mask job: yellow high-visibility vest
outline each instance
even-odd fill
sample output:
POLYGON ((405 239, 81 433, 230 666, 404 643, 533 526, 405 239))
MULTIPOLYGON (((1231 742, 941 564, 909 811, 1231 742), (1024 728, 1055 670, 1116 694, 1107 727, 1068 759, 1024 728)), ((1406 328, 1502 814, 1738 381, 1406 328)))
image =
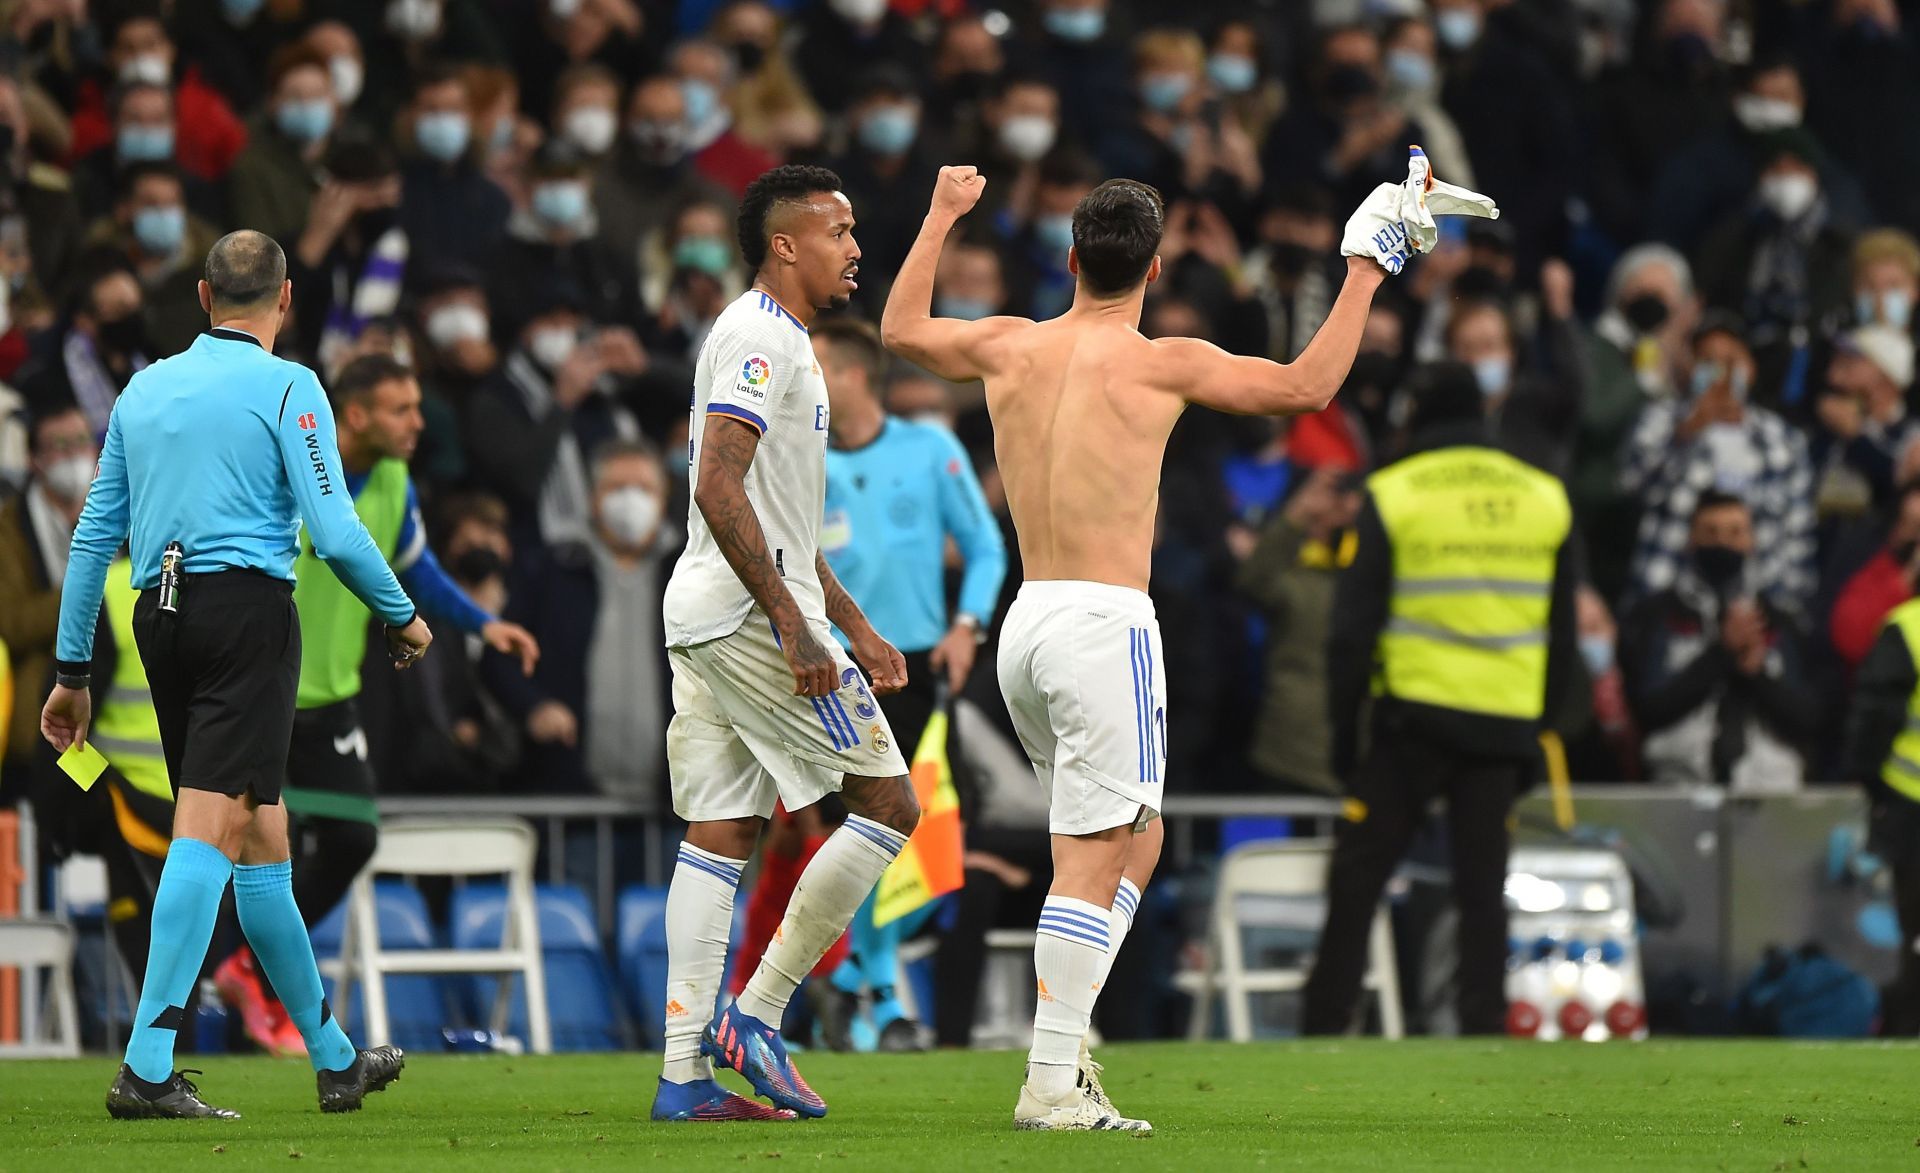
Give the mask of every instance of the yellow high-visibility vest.
POLYGON ((109 565, 103 599, 118 652, 115 671, 104 700, 94 716, 88 740, 130 784, 140 791, 172 802, 173 795, 148 682, 133 631, 134 606, 139 593, 130 583, 131 562, 123 557, 109 565))
POLYGON ((1378 687, 1386 696, 1460 711, 1515 719, 1538 720, 1544 709, 1549 616, 1557 555, 1571 528, 1571 507, 1558 479, 1496 449, 1460 445, 1412 456, 1373 474, 1367 482, 1393 552, 1393 586, 1388 623, 1378 642, 1378 687))
MULTIPOLYGON (((1893 743, 1888 758, 1881 768, 1881 779, 1893 790, 1914 801, 1920 801, 1920 686, 1910 698, 1906 721, 1893 743)), ((1898 606, 1889 615, 1885 623, 1898 628, 1916 665, 1920 667, 1920 598, 1898 606)))

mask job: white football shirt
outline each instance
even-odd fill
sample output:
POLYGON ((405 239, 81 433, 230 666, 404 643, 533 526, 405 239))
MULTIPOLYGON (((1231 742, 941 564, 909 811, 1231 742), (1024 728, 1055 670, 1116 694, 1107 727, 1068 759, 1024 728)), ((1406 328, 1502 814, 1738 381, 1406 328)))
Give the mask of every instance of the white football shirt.
MULTIPOLYGON (((828 416, 827 388, 805 327, 766 293, 751 289, 720 313, 696 361, 689 446, 691 487, 697 488, 707 416, 720 414, 742 422, 761 433, 758 449, 744 481, 746 493, 765 535, 768 551, 802 614, 817 625, 825 625, 824 597, 815 566, 824 503, 828 416)), ((717 544, 700 511, 689 497, 688 545, 679 558, 664 596, 665 639, 669 647, 688 646, 727 636, 738 629, 755 604, 717 544)))

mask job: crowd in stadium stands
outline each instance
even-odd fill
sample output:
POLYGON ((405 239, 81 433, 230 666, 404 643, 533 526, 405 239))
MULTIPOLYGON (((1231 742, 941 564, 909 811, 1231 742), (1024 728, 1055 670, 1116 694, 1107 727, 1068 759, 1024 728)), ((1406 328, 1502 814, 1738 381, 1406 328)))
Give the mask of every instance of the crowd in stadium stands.
MULTIPOLYGON (((1164 276, 1150 292, 1141 328, 1287 361, 1314 335, 1338 287, 1342 220, 1375 184, 1404 178, 1407 144, 1424 144, 1440 177, 1493 194, 1502 218, 1461 223, 1381 293, 1351 375, 1332 409, 1292 421, 1187 413, 1168 455, 1152 588, 1167 636, 1172 789, 1333 792, 1324 697, 1327 620, 1365 475, 1403 448, 1407 388, 1425 379, 1476 384, 1498 444, 1566 480, 1581 536, 1583 688, 1553 719, 1579 780, 1652 779, 1771 791, 1833 780, 1850 672, 1920 575, 1920 424, 1910 410, 1920 313, 1920 5, 1888 0, 697 0, 0 0, 0 475, 16 492, 0 508, 0 626, 18 682, 9 758, 32 756, 66 545, 115 396, 137 370, 185 347, 205 324, 195 288, 204 251, 225 230, 257 227, 285 245, 296 293, 282 352, 329 375, 360 353, 389 351, 420 372, 427 424, 413 468, 441 560, 474 597, 534 630, 546 653, 531 679, 453 642, 415 674, 378 673, 366 710, 387 792, 608 794, 661 808, 668 694, 658 599, 684 526, 690 365, 715 317, 750 281, 734 239, 733 202, 756 173, 783 160, 836 169, 859 217, 863 285, 849 312, 876 320, 943 162, 979 165, 990 186, 943 262, 936 313, 1056 316, 1073 296, 1066 260, 1074 203, 1105 176, 1135 176, 1167 195, 1164 276)), ((890 409, 953 427, 1005 521, 981 393, 900 365, 888 379, 890 409)), ((967 691, 990 714, 1001 712, 988 651, 967 691)))

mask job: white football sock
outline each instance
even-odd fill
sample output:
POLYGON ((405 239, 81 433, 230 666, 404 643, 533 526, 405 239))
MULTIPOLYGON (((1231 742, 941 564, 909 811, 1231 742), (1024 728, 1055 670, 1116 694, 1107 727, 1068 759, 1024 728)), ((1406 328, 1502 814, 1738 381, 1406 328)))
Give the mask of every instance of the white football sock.
POLYGON ((1080 1048, 1090 1024, 1098 983, 1108 962, 1111 918, 1110 909, 1069 897, 1050 895, 1046 900, 1037 926, 1035 953, 1038 999, 1027 1077, 1028 1086, 1043 1100, 1058 1101, 1075 1087, 1080 1048))
POLYGON ((797 883, 783 919, 749 983, 737 1001, 740 1011, 778 1030, 794 990, 844 932, 858 908, 908 840, 892 827, 852 814, 815 854, 797 883))
POLYGON ((700 1035, 714 1014, 729 946, 735 899, 746 861, 727 858, 683 842, 680 846, 665 909, 668 949, 668 962, 664 1033, 664 1077, 675 1084, 712 1078, 711 1061, 699 1052, 700 1035))
POLYGON ((1109 945, 1096 984, 1096 1002, 1099 992, 1104 989, 1115 959, 1133 923, 1141 894, 1140 889, 1123 876, 1116 892, 1109 920, 1109 945))

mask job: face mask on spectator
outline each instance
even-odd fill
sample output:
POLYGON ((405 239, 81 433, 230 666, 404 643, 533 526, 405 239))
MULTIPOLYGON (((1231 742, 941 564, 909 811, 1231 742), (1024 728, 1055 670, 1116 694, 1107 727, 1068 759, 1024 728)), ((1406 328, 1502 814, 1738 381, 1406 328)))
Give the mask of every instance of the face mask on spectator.
POLYGON ((488 316, 477 306, 465 303, 456 303, 439 307, 427 316, 423 326, 429 339, 437 348, 450 349, 459 343, 486 339, 489 332, 488 316))
POLYGON ((139 83, 166 87, 170 81, 170 67, 166 56, 155 53, 133 56, 122 63, 118 72, 118 79, 121 84, 139 83))
POLYGON ((1053 145, 1057 135, 1057 126, 1051 119, 1037 115, 1015 115, 1007 118, 999 128, 998 141, 1007 154, 1022 162, 1034 162, 1042 158, 1053 145))
POLYGON ((1813 205, 1818 193, 1817 185, 1812 176, 1799 172, 1765 176, 1759 184, 1759 198, 1764 205, 1782 220, 1791 222, 1798 219, 1813 205))
POLYGON ((631 124, 629 132, 643 157, 652 162, 665 165, 678 162, 685 155, 686 125, 677 122, 641 121, 631 124))
POLYGON ((984 299, 944 295, 935 299, 935 312, 937 316, 969 321, 976 321, 994 315, 994 306, 984 299))
POLYGON ((851 24, 862 26, 875 24, 883 18, 888 6, 888 0, 829 0, 829 7, 837 14, 851 24))
POLYGON ((459 158, 466 150, 470 139, 471 129, 469 116, 459 111, 442 111, 422 114, 415 121, 415 138, 421 150, 430 157, 448 164, 459 158))
POLYGON ((149 126, 128 124, 120 127, 116 135, 116 151, 121 161, 129 163, 163 161, 171 158, 174 151, 174 129, 170 126, 149 126))
POLYGON ((275 111, 276 124, 282 133, 298 144, 309 145, 322 139, 332 130, 333 106, 325 98, 283 102, 275 111))
POLYGON ((1488 357, 1472 363, 1472 370, 1483 397, 1492 398, 1507 390, 1512 371, 1512 360, 1508 357, 1488 357))
POLYGON ((577 225, 587 217, 591 210, 586 183, 580 180, 556 180, 541 183, 533 188, 530 205, 536 216, 552 225, 566 227, 577 225))
POLYGON ((1170 113, 1177 109, 1191 89, 1191 79, 1187 74, 1152 74, 1140 79, 1138 90, 1142 100, 1149 109, 1161 113, 1170 113))
POLYGON ((1913 308, 1911 295, 1905 289, 1889 289, 1877 295, 1871 292, 1860 292, 1856 298, 1856 319, 1863 324, 1880 321, 1898 330, 1905 330, 1910 322, 1913 308))
POLYGON ((618 131, 618 119, 611 108, 593 106, 577 108, 569 112, 563 121, 562 132, 567 141, 590 155, 600 155, 610 147, 618 131))
POLYGON ((548 9, 552 16, 561 21, 570 20, 580 9, 584 0, 548 0, 548 9))
POLYGON ((725 273, 732 261, 732 250, 726 242, 718 238, 707 236, 691 236, 682 239, 675 245, 672 256, 674 267, 678 269, 691 269, 717 277, 725 273))
POLYGON ((1613 641, 1604 635, 1588 635, 1579 637, 1579 648, 1591 675, 1596 678, 1606 675, 1613 666, 1615 650, 1613 641))
POLYGON ((106 349, 123 356, 146 353, 149 348, 142 314, 138 309, 114 321, 101 322, 98 327, 98 336, 101 343, 106 349))
POLYGON ((228 22, 238 27, 247 26, 264 6, 265 0, 221 0, 222 10, 228 22))
POLYGON ((386 25, 389 30, 403 39, 419 41, 427 39, 440 29, 442 10, 441 0, 392 0, 386 11, 386 25))
POLYGON ((512 146, 516 127, 514 119, 510 116, 501 116, 495 120, 488 142, 488 150, 495 153, 506 151, 512 146))
POLYGON ((503 573, 506 568, 506 562, 498 552, 491 547, 475 546, 463 551, 452 559, 451 567, 455 576, 463 582, 478 583, 503 573))
POLYGON ((1621 308, 1622 315, 1638 333, 1647 334, 1657 331, 1666 321, 1670 314, 1669 308, 1664 300, 1656 294, 1640 294, 1626 303, 1621 308))
POLYGON ((1071 213, 1056 213, 1035 217, 1034 228, 1036 239, 1048 252, 1056 255, 1060 263, 1064 264, 1066 252, 1073 244, 1073 223, 1071 213))
POLYGON ((328 58, 328 68, 336 98, 342 107, 351 106, 361 94, 364 84, 364 68, 360 61, 348 55, 343 54, 328 58))
POLYGON ((660 500, 649 492, 635 485, 610 491, 603 499, 601 505, 601 520, 610 534, 623 545, 638 547, 645 544, 655 534, 662 512, 660 500))
POLYGON ((578 332, 572 328, 562 327, 547 327, 534 332, 528 341, 528 350, 532 357, 549 372, 555 371, 571 357, 578 344, 578 332))
MULTIPOLYGON (((1704 361, 1695 365, 1692 376, 1692 393, 1696 399, 1705 394, 1727 376, 1724 364, 1704 361)), ((1744 402, 1748 391, 1749 377, 1743 369, 1736 369, 1732 374, 1729 387, 1736 400, 1744 402)))
POLYGON ((1106 11, 1096 8, 1076 8, 1072 9, 1055 7, 1046 12, 1043 18, 1044 27, 1053 35, 1063 40, 1078 43, 1087 43, 1097 40, 1104 34, 1106 25, 1106 11))
POLYGON ((1314 250, 1297 242, 1283 241, 1273 245, 1270 254, 1272 268, 1279 274, 1290 278, 1297 277, 1306 270, 1314 255, 1314 250))
POLYGON ((688 125, 701 128, 712 119, 720 108, 719 94, 713 86, 702 80, 689 78, 682 80, 681 84, 688 125))
POLYGON ((1471 7, 1454 7, 1436 13, 1434 19, 1435 33, 1443 45, 1457 52, 1469 48, 1477 41, 1481 26, 1479 13, 1471 7))
POLYGON ((171 256, 178 252, 184 241, 186 225, 185 208, 178 206, 141 208, 135 212, 132 222, 133 235, 145 252, 157 256, 171 256))
POLYGON ((1388 52, 1385 62, 1385 72, 1390 83, 1401 90, 1413 93, 1424 93, 1432 88, 1436 80, 1436 71, 1433 61, 1423 54, 1410 50, 1401 49, 1388 52))
POLYGON ((1208 77, 1217 88, 1226 94, 1240 94, 1250 91, 1258 81, 1258 66, 1254 60, 1241 54, 1215 53, 1209 57, 1207 65, 1208 77))
POLYGON ((1715 590, 1723 590, 1738 579, 1745 565, 1746 555, 1740 551, 1730 547, 1711 545, 1702 545, 1694 548, 1691 554, 1693 568, 1702 581, 1715 590))
POLYGON ((875 154, 889 156, 904 153, 913 143, 918 127, 918 116, 908 105, 885 105, 871 110, 860 120, 858 133, 861 145, 875 154))
POLYGON ((1800 126, 1802 119, 1802 110, 1784 99, 1769 98, 1754 94, 1741 94, 1734 99, 1732 108, 1735 116, 1742 126, 1751 132, 1760 133, 1800 126))
POLYGON ((94 478, 97 466, 96 458, 84 455, 72 455, 48 465, 40 480, 53 495, 66 502, 77 502, 83 500, 94 478))

